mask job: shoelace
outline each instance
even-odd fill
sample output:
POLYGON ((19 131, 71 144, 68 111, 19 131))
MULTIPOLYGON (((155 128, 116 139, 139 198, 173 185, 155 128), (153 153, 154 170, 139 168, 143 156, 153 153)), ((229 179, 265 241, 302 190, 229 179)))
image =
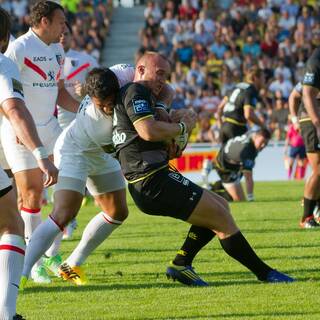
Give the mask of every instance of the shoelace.
POLYGON ((70 266, 66 264, 62 264, 60 267, 60 268, 63 272, 67 274, 68 278, 72 279, 76 279, 81 277, 75 272, 73 270, 70 266))

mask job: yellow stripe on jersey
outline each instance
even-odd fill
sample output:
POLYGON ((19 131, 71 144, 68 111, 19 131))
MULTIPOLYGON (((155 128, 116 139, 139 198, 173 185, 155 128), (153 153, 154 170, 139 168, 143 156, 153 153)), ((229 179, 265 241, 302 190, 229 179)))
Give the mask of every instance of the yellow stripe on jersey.
POLYGON ((134 125, 140 121, 148 118, 153 117, 153 115, 148 115, 143 117, 142 117, 133 122, 133 126, 134 125))
POLYGON ((299 119, 299 123, 310 121, 311 121, 311 118, 310 117, 306 117, 308 118, 299 119))
POLYGON ((231 118, 227 117, 223 120, 226 122, 234 124, 240 126, 246 126, 246 123, 243 123, 231 118))
POLYGON ((132 184, 143 180, 149 177, 162 169, 166 168, 167 166, 168 168, 168 164, 165 165, 154 170, 150 172, 146 175, 137 179, 130 181, 127 182, 131 184, 132 184))

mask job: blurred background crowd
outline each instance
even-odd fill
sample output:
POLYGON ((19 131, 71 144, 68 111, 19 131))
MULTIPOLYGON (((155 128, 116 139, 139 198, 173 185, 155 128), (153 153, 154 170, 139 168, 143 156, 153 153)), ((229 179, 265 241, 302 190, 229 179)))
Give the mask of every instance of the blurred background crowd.
MULTIPOLYGON (((65 8, 67 18, 72 27, 73 37, 71 48, 75 50, 84 51, 91 55, 99 61, 102 47, 107 34, 108 34, 112 10, 112 0, 64 0, 59 1, 65 8)), ((30 6, 36 1, 20 0, 0 0, 0 6, 11 13, 12 21, 12 33, 15 38, 29 30, 29 15, 30 6)))
MULTIPOLYGON (((305 62, 315 47, 320 46, 320 4, 315 0, 225 0, 221 1, 205 0, 162 0, 141 1, 137 3, 145 4, 144 16, 145 20, 144 27, 140 33, 140 47, 137 53, 137 57, 147 50, 159 51, 171 60, 173 69, 170 81, 176 92, 173 108, 193 108, 199 115, 198 127, 191 138, 191 142, 219 142, 219 129, 216 122, 216 114, 217 108, 223 97, 229 95, 236 83, 243 81, 246 71, 254 65, 258 65, 264 72, 266 81, 264 87, 260 92, 260 99, 256 111, 258 115, 272 131, 274 139, 281 140, 285 138, 288 125, 288 99, 290 92, 303 75, 305 62)), ((71 49, 88 52, 99 61, 103 43, 109 31, 113 4, 113 0, 61 0, 61 4, 66 8, 67 17, 72 26, 73 36, 71 49)), ((23 0, 0 0, 0 6, 10 12, 14 20, 12 33, 16 37, 28 31, 28 10, 33 1, 23 0)))
POLYGON ((320 6, 316 1, 272 0, 227 0, 221 1, 197 0, 167 1, 147 1, 144 13, 145 25, 140 34, 140 46, 137 56, 147 50, 157 50, 171 59, 173 72, 170 80, 176 92, 172 108, 194 108, 199 116, 198 129, 191 138, 193 142, 209 142, 218 143, 219 131, 215 120, 217 108, 223 97, 228 95, 237 83, 242 81, 248 69, 257 64, 264 72, 266 81, 264 87, 260 92, 260 99, 256 111, 259 116, 273 132, 273 139, 284 140, 288 124, 288 97, 295 84, 302 79, 305 62, 315 47, 320 46, 320 6))

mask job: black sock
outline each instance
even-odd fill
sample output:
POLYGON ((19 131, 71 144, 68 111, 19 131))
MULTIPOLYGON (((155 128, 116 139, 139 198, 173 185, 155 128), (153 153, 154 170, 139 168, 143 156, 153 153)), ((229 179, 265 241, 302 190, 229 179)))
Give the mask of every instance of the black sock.
POLYGON ((256 254, 253 250, 250 245, 240 231, 235 234, 227 238, 220 240, 221 245, 225 252, 230 256, 245 266, 254 273, 260 281, 266 280, 268 273, 273 269, 264 263, 256 254))
POLYGON ((212 230, 192 225, 189 231, 186 239, 180 250, 178 252, 173 262, 176 265, 182 266, 191 265, 194 258, 197 254, 205 245, 211 241, 215 234, 212 230))
POLYGON ((315 208, 316 204, 317 206, 317 202, 316 200, 308 199, 304 197, 304 210, 302 220, 303 221, 307 218, 311 216, 313 216, 313 212, 315 208))

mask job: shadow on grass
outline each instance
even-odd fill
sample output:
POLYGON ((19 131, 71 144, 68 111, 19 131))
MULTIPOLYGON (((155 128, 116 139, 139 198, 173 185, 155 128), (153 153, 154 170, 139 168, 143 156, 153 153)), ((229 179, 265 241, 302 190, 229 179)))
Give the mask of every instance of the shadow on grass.
POLYGON ((168 320, 191 319, 226 319, 230 318, 231 319, 238 318, 245 319, 252 318, 254 319, 258 317, 265 317, 274 319, 286 316, 286 317, 295 316, 305 316, 305 319, 309 319, 306 317, 309 315, 319 315, 320 313, 320 312, 280 312, 276 311, 278 312, 267 312, 255 313, 251 313, 243 312, 245 313, 216 314, 212 314, 204 316, 188 316, 168 318, 169 317, 162 317, 142 318, 145 320, 161 320, 159 319, 168 320))

